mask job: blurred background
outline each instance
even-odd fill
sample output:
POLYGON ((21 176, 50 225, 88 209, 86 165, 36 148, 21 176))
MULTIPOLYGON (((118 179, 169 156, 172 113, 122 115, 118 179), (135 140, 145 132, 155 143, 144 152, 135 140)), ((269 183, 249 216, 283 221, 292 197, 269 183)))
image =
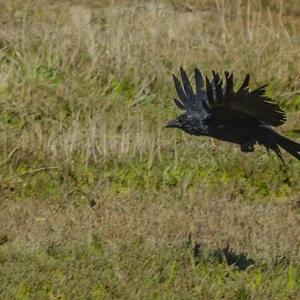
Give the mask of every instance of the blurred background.
POLYGON ((164 129, 165 123, 179 113, 172 100, 175 95, 171 74, 178 74, 180 64, 191 74, 196 65, 206 75, 211 76, 211 70, 234 72, 237 85, 250 72, 252 89, 268 82, 268 94, 287 111, 288 121, 280 130, 286 135, 298 141, 300 126, 300 6, 298 0, 244 0, 102 1, 11 0, 0 2, 0 224, 0 299, 269 299, 297 299, 300 295, 300 199, 300 164, 286 154, 286 166, 260 147, 252 154, 241 153, 239 147, 203 137, 192 137, 176 130, 164 129))

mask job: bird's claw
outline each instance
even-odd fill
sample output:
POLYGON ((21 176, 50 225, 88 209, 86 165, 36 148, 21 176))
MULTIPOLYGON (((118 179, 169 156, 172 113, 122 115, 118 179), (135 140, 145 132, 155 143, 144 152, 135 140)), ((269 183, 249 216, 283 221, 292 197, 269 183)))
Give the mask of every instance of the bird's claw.
POLYGON ((241 151, 244 152, 254 152, 254 146, 255 142, 254 141, 250 141, 250 142, 245 143, 241 145, 241 151))

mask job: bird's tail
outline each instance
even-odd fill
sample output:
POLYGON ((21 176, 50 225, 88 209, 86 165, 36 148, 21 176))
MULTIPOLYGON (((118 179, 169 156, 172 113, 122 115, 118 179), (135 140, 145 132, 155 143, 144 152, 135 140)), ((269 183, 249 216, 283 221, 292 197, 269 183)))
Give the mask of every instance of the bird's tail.
POLYGON ((275 131, 273 129, 264 127, 263 133, 263 137, 261 142, 267 149, 268 150, 270 149, 274 151, 283 162, 284 162, 283 158, 282 157, 281 152, 278 146, 279 146, 296 158, 300 161, 300 144, 289 139, 281 135, 275 131))
POLYGON ((275 138, 279 146, 299 160, 300 160, 300 153, 299 155, 300 149, 300 144, 289 139, 277 133, 276 132, 275 138))

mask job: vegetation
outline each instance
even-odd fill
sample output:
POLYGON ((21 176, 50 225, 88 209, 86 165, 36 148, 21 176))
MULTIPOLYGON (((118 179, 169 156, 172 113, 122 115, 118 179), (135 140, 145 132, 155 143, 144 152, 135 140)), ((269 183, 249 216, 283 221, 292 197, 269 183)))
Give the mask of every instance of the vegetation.
POLYGON ((288 111, 288 122, 280 129, 295 139, 299 136, 300 82, 300 28, 298 0, 279 1, 233 1, 225 0, 136 2, 130 1, 85 1, 83 5, 76 5, 75 1, 0 1, 0 166, 0 299, 300 299, 300 240, 299 227, 300 207, 299 162, 286 156, 287 166, 258 147, 253 154, 241 153, 239 147, 207 138, 192 137, 178 131, 165 129, 164 125, 177 111, 171 100, 175 94, 171 77, 182 64, 191 72, 196 65, 207 75, 211 70, 234 71, 238 81, 248 72, 252 75, 252 87, 269 82, 268 93, 288 111))

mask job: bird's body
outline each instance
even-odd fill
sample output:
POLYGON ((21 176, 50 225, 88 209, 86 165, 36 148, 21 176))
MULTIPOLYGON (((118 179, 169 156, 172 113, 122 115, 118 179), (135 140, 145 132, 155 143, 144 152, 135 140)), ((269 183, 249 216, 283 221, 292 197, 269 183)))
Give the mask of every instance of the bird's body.
POLYGON ((194 92, 186 73, 181 67, 182 84, 174 74, 173 76, 178 98, 173 98, 177 106, 186 111, 178 117, 167 124, 167 127, 174 127, 179 128, 190 134, 200 136, 209 136, 224 141, 238 144, 243 152, 253 152, 255 143, 266 147, 268 151, 273 150, 283 161, 279 147, 280 146, 298 159, 300 159, 300 144, 292 141, 280 135, 272 128, 281 125, 285 122, 286 118, 285 114, 278 105, 265 95, 265 85, 253 91, 249 91, 249 80, 251 76, 247 75, 239 90, 235 92, 233 88, 233 74, 225 73, 226 84, 223 88, 223 82, 217 73, 213 72, 213 78, 211 82, 206 77, 206 90, 200 71, 195 69, 196 92, 194 92))

